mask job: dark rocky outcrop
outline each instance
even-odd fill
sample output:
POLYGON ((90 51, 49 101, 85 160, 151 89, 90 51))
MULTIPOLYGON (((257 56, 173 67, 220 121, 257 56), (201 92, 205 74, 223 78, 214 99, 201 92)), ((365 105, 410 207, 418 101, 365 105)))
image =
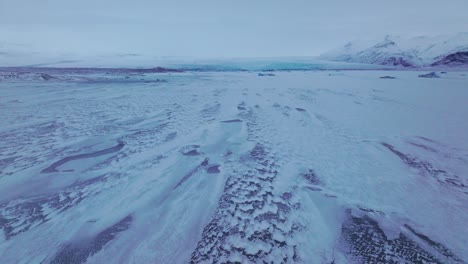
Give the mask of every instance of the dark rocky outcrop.
POLYGON ((448 55, 440 57, 439 56, 435 62, 430 65, 433 66, 468 66, 468 51, 460 51, 458 52, 452 53, 448 55))

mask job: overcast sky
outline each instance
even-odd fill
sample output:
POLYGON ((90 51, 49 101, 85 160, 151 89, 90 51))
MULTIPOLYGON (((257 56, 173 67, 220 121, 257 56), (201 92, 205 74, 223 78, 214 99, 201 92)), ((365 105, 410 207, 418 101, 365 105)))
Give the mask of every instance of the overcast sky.
POLYGON ((354 39, 379 37, 387 34, 409 36, 447 34, 468 31, 468 0, 352 0, 295 1, 257 0, 216 0, 181 1, 173 0, 156 1, 145 0, 0 0, 0 48, 12 47, 24 50, 49 54, 70 53, 90 54, 125 53, 148 54, 162 56, 233 57, 288 56, 314 56, 354 39))

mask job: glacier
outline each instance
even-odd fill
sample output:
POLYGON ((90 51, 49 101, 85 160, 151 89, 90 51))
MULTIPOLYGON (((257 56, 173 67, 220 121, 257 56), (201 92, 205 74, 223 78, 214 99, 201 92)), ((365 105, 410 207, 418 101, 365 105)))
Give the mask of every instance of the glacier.
POLYGON ((468 140, 467 73, 462 70, 439 73, 440 79, 420 78, 424 71, 376 70, 377 66, 364 65, 359 71, 340 63, 318 67, 310 62, 286 63, 265 61, 248 64, 178 63, 177 70, 55 69, 0 69, 0 263, 379 263, 468 263, 468 140))

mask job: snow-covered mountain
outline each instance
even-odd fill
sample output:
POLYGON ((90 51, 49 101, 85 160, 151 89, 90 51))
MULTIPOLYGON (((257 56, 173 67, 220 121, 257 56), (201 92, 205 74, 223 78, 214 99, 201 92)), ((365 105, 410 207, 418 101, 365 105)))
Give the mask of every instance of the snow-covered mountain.
POLYGON ((468 66, 468 33, 459 33, 451 36, 423 37, 418 37, 407 39, 401 37, 386 35, 384 39, 375 44, 371 44, 359 42, 349 42, 344 46, 321 55, 320 59, 351 62, 408 67, 435 66, 468 66))

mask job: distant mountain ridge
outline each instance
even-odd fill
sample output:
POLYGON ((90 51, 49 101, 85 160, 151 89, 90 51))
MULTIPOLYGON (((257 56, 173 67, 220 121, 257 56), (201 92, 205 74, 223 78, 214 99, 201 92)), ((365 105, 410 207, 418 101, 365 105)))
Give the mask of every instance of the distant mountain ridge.
POLYGON ((387 35, 383 40, 371 45, 355 42, 349 42, 344 46, 320 55, 320 59, 335 61, 372 64, 391 66, 410 67, 422 67, 435 66, 468 67, 468 33, 460 33, 448 36, 426 37, 418 37, 406 39, 400 37, 387 35))

